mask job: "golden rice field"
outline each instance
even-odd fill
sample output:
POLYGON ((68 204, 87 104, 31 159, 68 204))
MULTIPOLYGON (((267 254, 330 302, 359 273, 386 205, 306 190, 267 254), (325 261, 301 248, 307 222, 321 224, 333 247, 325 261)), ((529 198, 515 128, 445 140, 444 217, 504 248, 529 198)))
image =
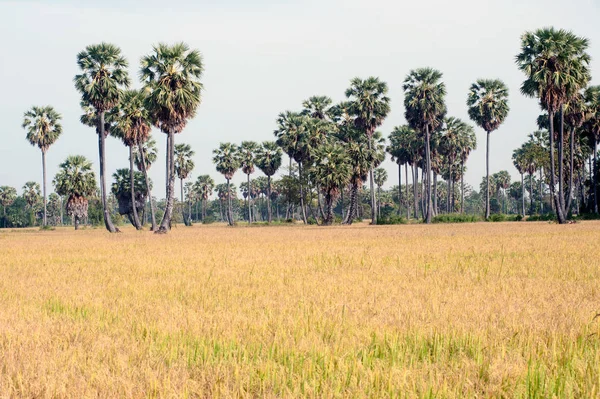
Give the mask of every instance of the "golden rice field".
POLYGON ((458 398, 600 398, 600 315, 600 236, 600 223, 587 222, 565 226, 542 223, 330 227, 264 227, 258 228, 214 226, 177 227, 168 237, 125 229, 123 234, 110 235, 103 230, 0 231, 0 397, 5 398, 113 398, 345 397, 458 398))

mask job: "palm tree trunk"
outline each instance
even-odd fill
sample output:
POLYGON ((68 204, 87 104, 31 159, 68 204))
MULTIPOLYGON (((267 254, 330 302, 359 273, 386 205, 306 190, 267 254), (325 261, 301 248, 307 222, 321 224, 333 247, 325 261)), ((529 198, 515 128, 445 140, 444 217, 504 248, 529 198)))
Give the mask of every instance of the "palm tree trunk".
POLYGON ((490 216, 490 209, 489 186, 489 164, 490 142, 490 132, 488 131, 486 135, 486 204, 485 219, 488 220, 490 216))
POLYGON ((378 184, 377 189, 377 219, 380 219, 381 217, 381 204, 380 191, 380 187, 378 184))
POLYGON ((146 165, 145 152, 142 143, 138 143, 138 148, 140 152, 142 169, 143 174, 144 174, 147 191, 150 203, 151 216, 152 224, 152 231, 156 231, 156 223, 155 210, 153 202, 149 180, 146 165))
POLYGON ((574 146, 575 128, 571 126, 570 133, 570 144, 569 148, 570 152, 569 175, 569 180, 565 211, 567 215, 571 212, 571 208, 573 195, 573 189, 574 167, 574 146))
POLYGON ((451 200, 451 183, 452 175, 450 170, 449 174, 449 178, 447 182, 447 202, 446 211, 447 213, 451 213, 451 208, 450 204, 451 200))
MULTIPOLYGON (((562 196, 562 193, 556 194, 555 173, 555 164, 554 141, 554 112, 548 109, 550 130, 549 133, 549 139, 550 143, 549 147, 550 155, 550 190, 552 202, 555 206, 558 221, 559 225, 565 223, 565 221, 560 204, 560 199, 558 198, 562 196)), ((563 186, 559 182, 559 187, 563 186)), ((559 150, 560 152, 560 145, 559 150)))
POLYGON ((302 176, 302 162, 298 163, 299 171, 299 180, 300 196, 300 200, 301 212, 304 224, 307 224, 306 208, 305 207, 304 200, 304 196, 302 176))
POLYGON ((271 176, 267 174, 267 183, 268 181, 267 190, 267 205, 268 219, 268 223, 272 223, 272 212, 271 193, 271 176))
POLYGON ((357 202, 358 184, 352 182, 350 190, 350 197, 348 209, 346 213, 345 219, 343 220, 343 224, 352 225, 353 221, 357 216, 357 202))
POLYGON ((134 167, 133 150, 133 146, 129 146, 130 171, 130 186, 132 206, 133 222, 134 226, 137 230, 141 230, 142 227, 138 216, 135 198, 135 194, 134 167))
POLYGON ((524 173, 521 173, 521 177, 522 193, 521 192, 522 200, 522 214, 524 218, 526 214, 525 211, 525 194, 524 177, 524 173))
POLYGON ((247 200, 248 221, 249 226, 252 222, 252 218, 251 201, 251 193, 250 178, 250 174, 247 174, 247 193, 248 191, 247 200))
POLYGON ((174 204, 174 192, 175 176, 174 153, 174 129, 171 129, 167 138, 167 152, 168 172, 167 197, 167 202, 163 218, 160 227, 155 233, 161 233, 163 234, 170 230, 174 204))
POLYGON ((399 182, 398 189, 398 208, 397 215, 399 216, 401 215, 402 195, 402 170, 401 165, 399 162, 398 165, 399 182))
MULTIPOLYGON (((341 214, 341 218, 343 221, 345 216, 344 207, 344 186, 342 186, 340 190, 340 202, 341 214)), ((320 199, 320 195, 318 191, 317 192, 317 196, 318 200, 320 199)), ((320 205, 320 200, 319 203, 320 205)))
MULTIPOLYGON (((426 178, 425 173, 426 165, 423 170, 422 168, 421 171, 421 182, 419 196, 420 194, 420 204, 421 216, 424 221, 425 219, 425 190, 426 178)), ((418 168, 417 170, 417 176, 418 174, 418 168)))
POLYGON ((426 133, 426 158, 427 180, 427 205, 426 218, 425 222, 429 224, 431 223, 433 207, 432 199, 431 196, 432 192, 431 181, 430 182, 431 176, 431 157, 430 138, 429 125, 425 125, 426 133))
POLYGON ((566 219, 565 205, 564 194, 564 107, 562 104, 559 111, 560 119, 559 135, 558 150, 558 169, 559 183, 557 207, 560 207, 560 211, 566 219))
POLYGON ((434 172, 433 175, 433 217, 437 216, 438 212, 438 208, 437 189, 437 173, 434 172))
POLYGON ((461 159, 461 202, 460 213, 463 214, 464 212, 464 160, 461 159))
POLYGON ((47 179, 46 174, 46 161, 45 152, 46 151, 42 150, 42 157, 43 179, 43 204, 44 206, 43 223, 44 228, 47 224, 47 191, 46 183, 47 179))
POLYGON ((326 209, 326 215, 323 224, 328 226, 332 224, 333 220, 333 198, 332 193, 328 191, 325 195, 326 209))
POLYGON ((227 179, 227 187, 228 193, 227 191, 228 207, 228 215, 229 225, 232 226, 234 225, 233 220, 232 205, 231 194, 230 183, 230 179, 227 179))
POLYGON ((416 169, 414 164, 411 164, 412 175, 413 185, 413 192, 414 218, 418 220, 418 191, 417 187, 418 183, 418 166, 416 169))
POLYGON ((409 195, 408 186, 408 164, 409 163, 405 164, 405 196, 407 215, 407 220, 410 219, 410 207, 408 202, 409 198, 408 193, 409 195))
POLYGON ((219 207, 221 219, 222 223, 223 222, 225 221, 223 211, 222 200, 223 199, 219 198, 219 207))
MULTIPOLYGON (((376 203, 374 187, 373 164, 371 163, 369 170, 370 193, 371 199, 371 225, 376 224, 376 203)), ((369 154, 372 149, 372 136, 370 133, 368 138, 369 154)))
POLYGON ((533 177, 533 173, 530 173, 529 179, 530 181, 530 215, 533 215, 533 207, 534 209, 533 200, 534 194, 533 177))
POLYGON ((544 196, 543 189, 543 168, 540 168, 539 179, 540 181, 539 186, 540 186, 539 190, 540 194, 539 193, 540 201, 540 214, 543 214, 544 212, 544 205, 543 200, 544 196))
POLYGON ((109 232, 114 233, 118 231, 115 227, 111 219, 107 201, 106 187, 105 166, 105 112, 99 112, 99 125, 98 129, 99 133, 99 147, 100 169, 100 183, 103 211, 104 219, 106 228, 109 232))
POLYGON ((594 213, 599 214, 598 210, 597 189, 597 142, 594 138, 593 157, 593 175, 592 173, 589 175, 593 176, 593 187, 594 207, 594 213))

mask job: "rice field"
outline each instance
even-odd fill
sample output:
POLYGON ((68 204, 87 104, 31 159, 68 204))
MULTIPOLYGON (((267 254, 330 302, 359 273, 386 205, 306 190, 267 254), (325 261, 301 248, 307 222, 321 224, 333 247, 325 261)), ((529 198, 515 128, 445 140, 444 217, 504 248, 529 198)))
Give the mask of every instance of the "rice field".
POLYGON ((600 398, 600 311, 600 222, 586 222, 565 226, 534 222, 433 225, 322 227, 286 226, 271 227, 179 226, 166 236, 124 229, 122 234, 110 235, 102 229, 41 231, 35 230, 0 231, 0 398, 174 398, 287 397, 458 398, 600 398))

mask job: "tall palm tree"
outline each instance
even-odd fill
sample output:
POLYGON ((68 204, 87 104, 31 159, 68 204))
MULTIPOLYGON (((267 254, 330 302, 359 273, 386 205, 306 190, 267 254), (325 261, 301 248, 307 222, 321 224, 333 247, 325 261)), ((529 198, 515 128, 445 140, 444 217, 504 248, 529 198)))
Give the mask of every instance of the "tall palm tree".
POLYGON ((195 184, 197 192, 202 200, 202 221, 204 222, 206 215, 206 203, 213 192, 214 186, 214 180, 208 175, 200 175, 197 179, 195 184))
POLYGON ((374 181, 377 187, 377 217, 381 219, 381 188, 385 183, 387 181, 388 175, 386 170, 382 168, 378 168, 374 170, 374 181))
POLYGON ((175 163, 174 158, 174 135, 181 132, 185 127, 188 120, 194 117, 201 100, 202 85, 200 81, 203 71, 203 64, 201 54, 195 50, 190 50, 185 43, 179 43, 172 46, 161 44, 155 45, 153 54, 142 57, 140 76, 145 85, 145 89, 148 93, 147 104, 153 122, 163 133, 167 134, 167 185, 166 189, 167 201, 165 212, 159 229, 155 233, 166 233, 170 228, 174 202, 175 163))
MULTIPOLYGON (((238 148, 238 152, 243 173, 247 175, 247 184, 249 190, 251 185, 250 175, 255 172, 256 152, 258 149, 258 144, 253 141, 243 141, 238 148)), ((251 197, 248 193, 247 201, 248 223, 251 224, 252 220, 252 214, 251 207, 252 209, 251 197)))
POLYGON ((16 200, 17 196, 17 192, 14 187, 6 186, 0 186, 0 203, 3 208, 3 226, 1 227, 6 227, 6 208, 12 204, 16 200))
POLYGON ((486 131, 486 179, 487 183, 486 196, 486 207, 485 216, 486 220, 490 218, 489 174, 490 134, 490 133, 498 129, 500 125, 504 122, 509 111, 508 98, 508 88, 502 81, 498 80, 479 79, 471 85, 467 100, 468 111, 471 119, 486 131))
POLYGON ((93 107, 95 111, 96 130, 98 134, 99 142, 100 174, 100 187, 105 225, 108 231, 112 233, 119 231, 111 221, 107 200, 105 169, 105 140, 107 132, 105 130, 105 114, 113 109, 119 103, 123 89, 129 86, 130 82, 127 71, 128 62, 121 54, 121 50, 116 46, 105 42, 97 45, 91 45, 77 55, 77 62, 81 72, 74 79, 76 89, 82 94, 82 104, 93 107))
POLYGON ((319 146, 315 150, 315 161, 311 168, 311 172, 315 177, 321 189, 325 194, 325 198, 326 210, 323 225, 331 225, 333 222, 333 210, 334 202, 337 198, 342 188, 348 184, 352 171, 348 156, 343 145, 339 143, 330 143, 319 146))
POLYGON ((272 206, 271 202, 272 190, 272 177, 280 167, 282 163, 282 151, 276 142, 266 141, 257 149, 256 156, 256 163, 258 167, 267 177, 267 202, 268 222, 272 223, 272 206))
POLYGON ((464 130, 460 130, 461 134, 460 135, 461 150, 460 157, 461 166, 460 170, 461 174, 461 203, 460 210, 462 214, 464 211, 464 195, 465 191, 464 182, 464 174, 466 170, 466 162, 471 152, 477 148, 477 141, 474 129, 469 125, 469 128, 464 130))
POLYGON ((60 169, 53 181, 56 193, 62 196, 68 196, 67 207, 67 214, 73 218, 75 230, 78 230, 80 221, 87 217, 88 207, 88 198, 95 195, 97 188, 95 175, 92 169, 92 163, 83 156, 79 155, 71 155, 60 165, 60 169))
POLYGON ((443 119, 446 113, 446 106, 444 101, 446 93, 445 83, 441 82, 442 73, 431 68, 421 68, 411 71, 404 80, 403 88, 405 92, 405 97, 404 101, 405 109, 405 116, 410 126, 417 131, 421 133, 424 138, 425 152, 426 194, 426 206, 425 219, 426 223, 431 223, 431 219, 433 215, 433 205, 431 193, 431 134, 443 123, 443 119))
POLYGON ((559 224, 565 223, 567 218, 563 193, 563 156, 564 134, 564 106, 586 86, 590 79, 589 63, 590 57, 586 51, 589 45, 588 39, 577 36, 569 31, 555 29, 551 27, 524 33, 521 39, 521 52, 515 57, 518 68, 525 73, 526 78, 521 87, 521 92, 527 96, 539 98, 541 106, 547 110, 549 116, 550 190, 555 207, 559 224), (555 144, 554 117, 558 111, 560 120, 558 143, 558 165, 559 171, 558 194, 555 185, 555 144))
POLYGON ((524 145, 514 150, 512 156, 513 164, 519 173, 521 177, 521 215, 526 216, 525 205, 525 192, 524 175, 527 170, 527 161, 525 155, 524 145))
MULTIPOLYGON (((143 91, 133 90, 128 90, 123 92, 121 99, 117 109, 116 123, 111 133, 122 140, 124 144, 129 150, 129 162, 131 203, 135 205, 134 162, 134 148, 147 141, 151 131, 149 114, 145 106, 145 96, 143 91)), ((133 223, 137 230, 141 230, 142 226, 137 211, 136 206, 132 206, 133 214, 133 223)))
POLYGON ((182 217, 186 226, 192 225, 190 220, 191 216, 190 214, 186 219, 184 208, 184 181, 191 173, 195 165, 192 159, 195 153, 189 144, 176 144, 174 148, 174 158, 175 172, 180 181, 181 200, 182 210, 182 217))
POLYGON ((38 183, 31 181, 24 183, 23 190, 23 197, 26 201, 27 207, 30 211, 31 221, 34 222, 34 215, 36 204, 38 204, 41 195, 40 190, 40 186, 38 183))
POLYGON ((43 203, 44 207, 43 224, 45 227, 47 223, 47 192, 46 185, 47 181, 46 174, 46 153, 49 147, 54 144, 62 132, 62 127, 60 121, 63 117, 50 106, 39 107, 35 106, 25 113, 24 116, 23 128, 27 131, 27 139, 31 145, 36 146, 41 150, 42 156, 43 180, 43 203))
POLYGON ((218 149, 213 150, 214 155, 213 160, 216 166, 216 170, 220 173, 223 174, 227 182, 227 198, 228 204, 227 219, 230 226, 234 225, 231 196, 232 189, 231 188, 230 181, 234 174, 240 167, 240 162, 237 150, 237 146, 231 143, 221 143, 218 149))
POLYGON ((150 205, 152 227, 151 230, 156 232, 157 228, 154 204, 151 191, 152 185, 148 176, 148 171, 157 158, 157 149, 155 140, 148 136, 145 141, 140 141, 134 149, 134 155, 136 168, 144 174, 150 205))
MULTIPOLYGON (((349 114, 354 116, 354 122, 356 126, 361 132, 367 136, 368 142, 368 148, 372 149, 374 145, 372 141, 373 136, 376 130, 384 121, 390 111, 390 100, 387 96, 388 90, 387 84, 375 77, 370 77, 364 80, 359 78, 352 79, 350 87, 346 91, 346 96, 350 101, 349 110, 349 114)), ((374 187, 373 174, 374 164, 369 167, 369 175, 371 198, 371 224, 376 224, 375 206, 376 206, 374 187)))
MULTIPOLYGON (((403 132, 403 127, 395 127, 388 138, 390 143, 387 147, 386 150, 391 156, 392 161, 396 162, 398 166, 398 174, 399 178, 398 183, 398 215, 401 215, 402 199, 402 165, 405 165, 405 169, 407 170, 411 159, 408 143, 404 143, 405 136, 403 132)), ((408 189, 408 180, 405 183, 407 191, 408 189)), ((409 217, 408 205, 407 207, 407 217, 409 217)), ((407 193, 406 200, 408 200, 408 192, 407 193)), ((406 128, 410 129, 407 125, 406 128)))
POLYGON ((600 140, 600 86, 589 86, 585 92, 585 99, 589 114, 586 122, 585 123, 585 129, 591 138, 593 154, 593 174, 592 181, 594 204, 594 213, 598 213, 597 184, 597 155, 598 157, 597 147, 600 140))
POLYGON ((564 116, 564 121, 569 128, 569 169, 568 186, 566 194, 565 209, 566 214, 569 214, 572 205, 574 176, 576 171, 575 162, 576 164, 576 156, 575 154, 577 150, 576 143, 576 130, 581 128, 586 121, 592 116, 585 101, 584 93, 579 92, 571 97, 565 107, 564 116))

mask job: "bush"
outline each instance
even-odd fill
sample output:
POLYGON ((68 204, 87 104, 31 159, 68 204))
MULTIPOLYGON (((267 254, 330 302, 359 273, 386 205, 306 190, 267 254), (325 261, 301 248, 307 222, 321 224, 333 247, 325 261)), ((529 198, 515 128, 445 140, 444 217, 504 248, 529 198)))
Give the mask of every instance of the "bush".
POLYGON ((308 219, 307 217, 307 224, 310 225, 316 225, 318 224, 317 220, 313 217, 309 217, 308 219))
POLYGON ((573 218, 573 219, 578 220, 600 220, 600 216, 599 214, 591 213, 583 213, 573 218))
POLYGON ((549 214, 536 215, 532 215, 527 217, 526 221, 556 221, 556 215, 552 213, 547 213, 549 214))
POLYGON ((406 219, 401 216, 395 215, 390 215, 390 216, 379 218, 377 220, 377 224, 380 225, 391 225, 406 224, 408 223, 406 219))
POLYGON ((432 219, 432 223, 471 223, 478 222, 482 220, 480 216, 476 215, 462 214, 443 214, 437 216, 432 219))
POLYGON ((211 224, 216 222, 216 220, 214 216, 206 216, 202 222, 202 224, 211 224))

